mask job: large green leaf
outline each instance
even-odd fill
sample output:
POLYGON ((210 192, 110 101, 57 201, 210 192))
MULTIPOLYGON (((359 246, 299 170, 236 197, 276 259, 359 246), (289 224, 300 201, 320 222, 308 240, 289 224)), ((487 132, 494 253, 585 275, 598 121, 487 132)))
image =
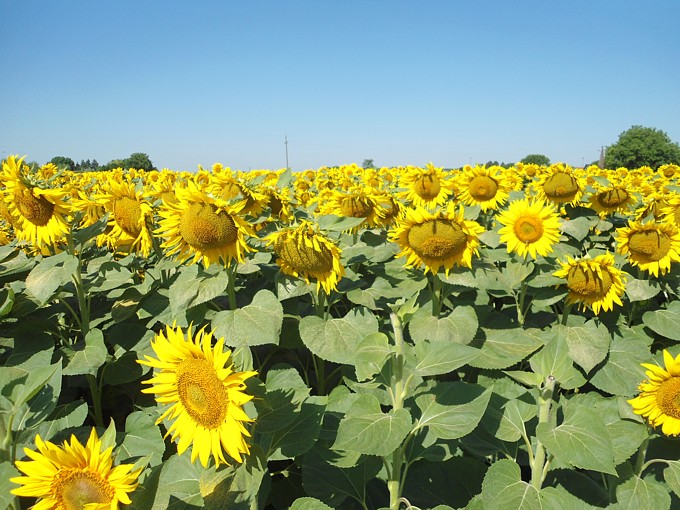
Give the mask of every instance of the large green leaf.
POLYGON ((680 461, 676 460, 677 461, 665 461, 668 463, 668 467, 663 472, 664 479, 668 485, 673 491, 675 495, 680 497, 680 461))
POLYGON ((582 375, 574 366, 572 360, 569 355, 570 353, 566 338, 560 334, 554 334, 544 347, 537 353, 533 355, 530 361, 531 367, 534 373, 541 375, 542 381, 550 375, 555 378, 560 386, 565 389, 575 389, 587 382, 582 375))
POLYGON ((579 325, 554 325, 551 330, 566 341, 569 355, 573 361, 583 368, 587 373, 591 370, 605 358, 609 349, 610 339, 610 333, 604 325, 598 324, 591 320, 579 325))
POLYGON ((136 490, 133 498, 132 510, 180 510, 199 509, 204 507, 204 501, 201 492, 199 480, 200 473, 196 466, 192 465, 190 461, 190 456, 188 452, 181 456, 175 454, 161 464, 153 471, 151 476, 147 477, 144 484, 136 490))
POLYGON ((26 278, 26 291, 33 296, 40 305, 45 305, 57 291, 62 286, 70 282, 72 277, 78 269, 78 260, 75 256, 69 255, 66 251, 59 254, 42 259, 30 272, 26 278))
POLYGON ((212 318, 212 327, 216 337, 223 337, 227 346, 235 347, 254 346, 268 344, 278 345, 283 321, 283 309, 280 302, 270 290, 260 290, 253 298, 251 304, 232 310, 219 312, 212 318))
POLYGON ((429 341, 425 340, 416 344, 415 351, 417 362, 415 369, 418 374, 422 377, 449 373, 465 365, 475 359, 479 354, 479 349, 449 341, 429 341))
POLYGON ((67 360, 63 371, 64 375, 83 375, 87 374, 96 375, 100 367, 105 363, 108 351, 105 344, 102 331, 98 329, 92 329, 86 334, 84 341, 79 341, 71 346, 65 346, 60 350, 67 360))
POLYGON ((422 414, 417 423, 417 428, 429 427, 430 432, 436 437, 443 439, 457 439, 470 433, 478 424, 485 412, 491 395, 491 389, 485 390, 480 386, 459 382, 437 382, 430 390, 416 397, 416 403, 422 414))
POLYGON ((536 429, 537 437, 557 460, 566 464, 579 468, 603 472, 616 476, 613 447, 604 423, 600 415, 595 411, 581 405, 573 404, 565 408, 565 419, 559 426, 555 427, 547 423, 539 423, 536 429))
POLYGON ((368 335, 378 331, 378 323, 376 317, 368 310, 364 308, 353 308, 344 318, 326 320, 313 316, 306 316, 301 320, 299 325, 301 339, 311 352, 324 360, 346 364, 351 362, 361 341, 368 335))
POLYGON ((643 479, 637 476, 633 476, 622 484, 616 487, 616 495, 618 506, 621 510, 639 510, 644 509, 665 510, 669 510, 671 506, 671 499, 665 487, 660 483, 652 479, 643 479))
POLYGON ((258 416, 256 424, 258 432, 265 433, 273 432, 287 427, 296 419, 303 401, 308 397, 310 390, 294 368, 285 368, 280 366, 274 368, 267 373, 266 388, 266 393, 263 398, 256 399, 255 404, 258 410, 258 416))
POLYGON ((394 347, 390 344, 387 336, 383 333, 378 332, 366 336, 358 345, 355 353, 351 362, 354 366, 358 381, 365 381, 381 371, 386 361, 394 352, 394 347))
POLYGON ((319 435, 326 403, 326 397, 310 397, 301 404, 299 412, 295 414, 295 419, 284 428, 275 431, 272 435, 269 449, 272 453, 268 456, 268 460, 275 460, 292 459, 309 451, 314 445, 319 435))
POLYGON ((455 342, 461 344, 469 344, 474 338, 478 328, 478 319, 473 307, 467 306, 458 306, 449 315, 440 319, 432 316, 429 309, 424 307, 420 308, 413 316, 408 325, 409 331, 414 342, 418 343, 426 340, 435 341, 455 342))
POLYGON ((291 506, 289 510, 332 510, 332 508, 315 498, 306 497, 302 497, 295 500, 291 506))
POLYGON ((539 492, 536 488, 521 480, 521 473, 520 466, 510 459, 503 459, 493 463, 486 473, 482 486, 482 497, 485 510, 543 510, 539 492))
POLYGON ((227 272, 223 270, 210 269, 209 271, 200 269, 197 264, 183 267, 179 275, 169 288, 169 297, 170 305, 173 315, 184 315, 188 309, 199 304, 209 301, 223 294, 227 288, 229 281, 229 276, 227 272))
POLYGON ((21 486, 10 481, 10 478, 17 477, 23 475, 14 466, 11 462, 2 462, 0 465, 0 507, 8 508, 19 508, 10 504, 15 500, 15 496, 9 493, 13 489, 19 488, 21 486))
POLYGON ((501 369, 509 367, 524 359, 543 345, 542 337, 544 333, 536 329, 526 329, 513 327, 506 329, 497 329, 483 328, 484 338, 473 342, 474 347, 481 347, 481 353, 469 364, 475 367, 489 369, 501 369))
POLYGON ((333 449, 338 450, 351 451, 369 455, 386 456, 393 452, 410 432, 412 423, 410 413, 404 408, 390 411, 389 413, 383 413, 378 400, 374 395, 364 394, 359 396, 340 423, 333 449))
POLYGON ((644 313, 642 319, 643 323, 653 331, 662 336, 675 340, 680 340, 680 301, 674 300, 668 304, 667 309, 658 309, 644 313))
POLYGON ((117 459, 120 461, 126 460, 129 464, 131 459, 135 459, 143 456, 148 458, 148 463, 152 467, 161 463, 165 450, 165 443, 158 427, 151 416, 144 412, 140 411, 135 411, 127 416, 125 424, 125 435, 117 454, 117 459))

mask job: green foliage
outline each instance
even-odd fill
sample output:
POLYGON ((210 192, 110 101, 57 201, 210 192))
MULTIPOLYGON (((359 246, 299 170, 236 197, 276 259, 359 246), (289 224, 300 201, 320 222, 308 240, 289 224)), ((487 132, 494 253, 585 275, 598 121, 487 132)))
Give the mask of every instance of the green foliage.
POLYGON ((542 154, 529 154, 520 160, 521 163, 526 164, 533 164, 546 166, 550 164, 550 159, 546 156, 542 154))
POLYGON ((680 146, 671 140, 665 132, 655 128, 645 127, 636 125, 621 133, 617 142, 607 148, 605 156, 605 167, 613 169, 620 167, 635 168, 646 166, 656 169, 661 165, 668 164, 680 164, 680 146))

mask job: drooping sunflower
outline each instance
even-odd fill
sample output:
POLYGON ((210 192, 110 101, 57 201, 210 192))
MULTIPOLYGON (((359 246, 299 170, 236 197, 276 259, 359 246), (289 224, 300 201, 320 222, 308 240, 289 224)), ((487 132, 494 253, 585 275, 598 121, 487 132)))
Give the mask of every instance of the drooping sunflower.
POLYGON ((112 446, 104 449, 94 427, 84 447, 73 434, 70 442, 66 441, 60 446, 44 440, 37 434, 35 441, 38 452, 25 447, 24 452, 31 460, 23 461, 16 461, 16 466, 25 476, 14 477, 9 480, 22 486, 11 490, 12 495, 39 498, 38 502, 32 508, 37 510, 102 509, 114 510, 119 508, 119 504, 131 504, 129 494, 137 488, 137 479, 142 470, 132 471, 133 464, 123 464, 113 467, 112 446))
POLYGON ((64 198, 69 194, 61 188, 42 187, 28 179, 27 168, 23 161, 24 157, 19 159, 15 156, 9 156, 2 164, 2 179, 5 185, 2 198, 9 217, 9 222, 14 228, 15 234, 18 239, 29 243, 40 251, 49 246, 56 246, 65 236, 69 231, 69 219, 70 209, 64 198))
POLYGON ((570 204, 574 205, 578 204, 584 193, 586 184, 585 180, 579 171, 568 165, 561 163, 556 163, 548 167, 538 178, 534 183, 534 188, 537 198, 554 204, 561 205, 570 204))
POLYGON ((258 373, 253 371, 236 372, 233 368, 230 350, 224 348, 224 339, 220 338, 212 346, 212 333, 206 332, 204 328, 193 334, 191 325, 184 333, 181 327, 167 326, 165 332, 159 332, 151 344, 157 358, 146 355, 138 363, 154 368, 153 377, 144 383, 152 385, 141 392, 155 394, 157 403, 169 406, 157 420, 157 425, 166 419, 173 422, 166 432, 177 442, 178 454, 184 453, 192 444, 191 459, 192 463, 198 458, 203 466, 207 468, 211 455, 216 466, 228 463, 224 455, 224 451, 235 461, 242 462, 242 454, 249 454, 249 446, 245 438, 251 436, 244 424, 254 421, 243 411, 243 406, 254 397, 247 394, 245 381, 258 373))
POLYGON ((425 168, 409 166, 400 172, 399 186, 408 189, 400 194, 400 198, 416 207, 434 208, 443 205, 453 193, 453 185, 452 180, 448 179, 442 168, 436 167, 431 163, 427 163, 425 168))
POLYGON ((654 364, 642 363, 642 367, 646 368, 646 375, 649 379, 642 382, 639 386, 640 394, 634 398, 628 401, 635 413, 645 418, 654 427, 660 426, 664 435, 671 436, 680 435, 680 355, 674 358, 668 351, 664 350, 663 354, 665 369, 654 364))
POLYGON ((491 166, 488 168, 478 165, 474 167, 466 166, 462 173, 458 177, 457 181, 459 192, 458 198, 466 205, 479 205, 483 211, 494 210, 507 201, 510 189, 511 189, 502 173, 504 169, 498 166, 491 166))
POLYGON ((496 215, 496 220, 504 226, 499 230, 501 242, 506 242, 508 253, 515 252, 523 258, 528 254, 535 260, 538 256, 545 256, 553 251, 552 245, 560 240, 560 223, 559 216, 554 206, 546 203, 541 200, 534 200, 525 199, 513 201, 507 209, 496 215))
POLYGON ((144 256, 148 256, 152 248, 153 209, 150 200, 144 191, 136 188, 135 183, 122 179, 108 178, 106 183, 102 187, 102 193, 93 196, 97 204, 102 205, 110 212, 108 224, 109 230, 98 237, 97 242, 99 246, 106 245, 115 250, 130 252, 139 252, 144 256))
POLYGON ((628 183, 623 181, 607 186, 601 186, 595 185, 596 191, 590 195, 589 199, 590 207, 594 210, 603 218, 617 211, 625 213, 637 200, 631 191, 628 183))
POLYGON ((635 221, 629 221, 628 226, 617 229, 618 236, 616 240, 618 253, 628 255, 628 260, 633 266, 637 266, 658 278, 659 273, 664 274, 670 270, 672 262, 680 262, 680 230, 673 224, 669 223, 653 222, 643 223, 635 221))
POLYGON ((449 203, 446 207, 433 213, 422 207, 406 209, 405 215, 397 220, 394 229, 389 234, 390 240, 397 243, 402 249, 396 257, 407 257, 406 267, 419 267, 425 264, 425 272, 431 271, 434 275, 443 267, 447 275, 454 265, 459 266, 472 267, 472 256, 478 254, 479 241, 478 236, 484 231, 483 227, 473 220, 464 220, 464 210, 461 206, 457 211, 455 204, 449 203))
POLYGON ((328 238, 324 235, 311 223, 303 220, 299 226, 286 228, 273 233, 266 237, 267 245, 273 247, 278 256, 277 263, 284 274, 303 278, 308 284, 310 278, 315 278, 317 282, 317 288, 322 287, 327 294, 336 289, 339 281, 344 275, 344 268, 340 262, 341 250, 328 238))
POLYGON ((608 253, 589 259, 583 258, 577 260, 567 256, 567 262, 560 262, 562 268, 555 272, 554 276, 565 279, 569 290, 566 300, 566 304, 581 304, 582 308, 590 307, 597 316, 601 310, 608 311, 613 309, 614 304, 622 305, 620 298, 625 290, 625 280, 624 273, 614 266, 614 258, 612 254, 608 253))
POLYGON ((373 188, 357 185, 346 191, 339 191, 335 190, 325 195, 320 194, 319 199, 320 204, 319 209, 319 214, 332 214, 343 217, 360 218, 364 218, 363 222, 351 229, 353 231, 368 227, 370 228, 380 225, 386 213, 385 209, 381 208, 379 194, 373 188))
POLYGON ((192 257, 191 264, 201 261, 205 267, 220 261, 227 266, 233 259, 239 263, 244 262, 244 253, 255 250, 246 245, 245 235, 255 236, 254 232, 240 214, 242 202, 231 206, 225 201, 211 196, 199 190, 196 184, 190 181, 186 188, 178 188, 176 191, 177 203, 164 202, 159 210, 159 226, 154 234, 165 239, 161 246, 168 256, 177 255, 178 260, 182 262, 192 257))

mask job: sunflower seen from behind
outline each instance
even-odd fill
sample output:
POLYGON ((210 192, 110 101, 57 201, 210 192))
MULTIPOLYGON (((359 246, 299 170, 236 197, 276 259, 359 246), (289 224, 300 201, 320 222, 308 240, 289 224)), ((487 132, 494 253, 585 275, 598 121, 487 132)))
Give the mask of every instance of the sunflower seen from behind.
POLYGON ((327 294, 336 289, 338 283, 344 275, 344 268, 340 260, 341 251, 335 243, 321 232, 313 223, 304 220, 298 225, 285 228, 271 234, 265 238, 267 245, 273 248, 277 255, 277 263, 284 274, 303 279, 309 284, 311 278, 317 279, 317 289, 322 288, 327 294))
POLYGON ((70 229, 69 222, 70 208, 65 199, 68 193, 60 188, 51 188, 45 183, 32 182, 28 169, 21 158, 10 156, 2 164, 2 173, 0 177, 5 186, 1 197, 4 204, 3 211, 4 215, 13 228, 17 239, 27 242, 39 251, 49 247, 55 247, 63 240, 70 229))
POLYGON ((250 435, 245 425, 253 421, 243 410, 243 406, 254 397, 246 393, 246 380, 256 375, 254 371, 239 372, 234 370, 230 350, 225 348, 224 338, 218 339, 213 347, 213 336, 203 328, 194 334, 190 325, 186 332, 180 327, 168 327, 157 334, 150 344, 157 357, 147 355, 137 363, 154 368, 153 378, 143 382, 151 386, 141 392, 153 394, 159 404, 168 406, 158 420, 157 425, 167 419, 171 424, 166 432, 177 444, 178 454, 182 454, 191 446, 191 463, 198 459, 205 468, 212 457, 216 466, 229 463, 223 452, 238 463, 243 461, 242 455, 249 453, 249 446, 246 440, 250 435))
POLYGON ((131 504, 130 495, 137 487, 137 480, 142 470, 133 470, 133 464, 113 465, 112 447, 104 447, 94 428, 84 446, 73 434, 70 441, 66 441, 60 446, 44 440, 38 434, 35 438, 37 452, 25 447, 23 452, 30 460, 16 461, 16 466, 24 475, 9 480, 22 486, 11 490, 13 495, 38 498, 38 502, 31 508, 39 510, 101 509, 114 510, 118 509, 120 504, 131 504))
POLYGON ((589 306, 597 316, 601 311, 611 311, 615 304, 622 306, 621 297, 625 290, 625 277, 623 272, 615 267, 613 254, 607 253, 591 259, 586 258, 576 259, 567 256, 567 262, 560 262, 561 268, 553 274, 557 277, 565 279, 568 289, 566 301, 568 305, 575 304, 579 305, 584 309, 589 306))
POLYGON ((641 366, 646 369, 646 375, 648 379, 643 381, 639 386, 640 393, 634 398, 628 401, 635 413, 643 417, 654 427, 660 427, 664 435, 671 436, 680 436, 680 356, 674 357, 664 348, 663 355, 665 368, 654 364, 643 363, 641 366))
POLYGON ((473 255, 478 255, 479 242, 478 237, 485 229, 475 221, 464 219, 464 208, 456 209, 455 204, 449 203, 446 208, 433 212, 421 207, 406 209, 404 215, 398 219, 389 235, 389 239, 398 244, 401 249, 397 257, 406 257, 406 267, 418 267, 425 266, 425 273, 430 272, 435 274, 443 267, 447 275, 454 266, 462 266, 471 268, 473 255))
POLYGON ((645 223, 634 221, 629 221, 628 226, 617 229, 617 252, 627 256, 629 264, 639 267, 641 271, 646 271, 656 277, 663 275, 670 271, 672 262, 680 262, 680 231, 674 224, 667 222, 660 222, 650 221, 645 223))
POLYGON ((510 206, 496 215, 496 220, 504 226, 499 230, 501 242, 505 242, 509 253, 516 253, 522 257, 529 256, 534 259, 540 256, 546 256, 553 251, 553 245, 559 241, 560 233, 560 218, 554 206, 541 200, 525 199, 511 202, 510 206))
POLYGON ((158 213, 160 218, 155 235, 164 239, 161 245, 167 256, 176 256, 181 263, 190 258, 190 264, 201 262, 205 267, 218 262, 228 266, 233 260, 239 263, 243 263, 245 253, 255 251, 246 244, 246 236, 255 236, 253 230, 240 214, 243 202, 232 205, 223 200, 201 191, 195 183, 190 181, 185 188, 176 189, 176 202, 164 202, 158 213))

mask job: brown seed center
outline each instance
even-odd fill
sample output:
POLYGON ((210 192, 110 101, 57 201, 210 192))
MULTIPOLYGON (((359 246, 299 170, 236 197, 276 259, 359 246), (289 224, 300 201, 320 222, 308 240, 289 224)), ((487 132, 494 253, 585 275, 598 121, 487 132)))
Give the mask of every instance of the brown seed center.
POLYGON ((322 274, 331 272, 333 269, 333 255, 330 249, 322 243, 318 243, 320 251, 315 250, 313 246, 308 246, 305 242, 304 237, 291 237, 285 238, 281 236, 275 245, 275 249, 281 258, 291 267, 298 272, 313 274, 322 274))
POLYGON ((659 261, 668 254, 671 246, 671 241, 665 233, 655 230, 648 230, 646 231, 636 232, 632 234, 629 240, 629 247, 632 254, 636 256, 640 257, 649 261, 659 261))
POLYGON ((606 208, 615 208, 625 203, 629 196, 627 192, 623 189, 619 188, 615 188, 610 190, 604 191, 598 194, 596 198, 600 205, 606 208))
POLYGON ((436 220, 429 220, 421 224, 412 226, 408 233, 408 244, 414 252, 420 256, 435 260, 443 260, 457 255, 463 251, 467 245, 467 235, 462 230, 461 226, 456 223, 449 220, 438 219, 436 220))
POLYGON ((65 468, 58 472, 52 484, 52 489, 63 510, 83 510, 87 504, 98 503, 110 503, 113 499, 115 495, 115 490, 108 481, 104 479, 98 474, 87 469, 73 469, 65 468))
POLYGON ((179 229, 182 238, 192 247, 199 250, 205 250, 221 248, 236 243, 238 238, 238 230, 232 217, 225 211, 217 212, 217 208, 211 204, 193 203, 183 212, 180 220, 179 229))
POLYGON ((197 423, 208 429, 216 429, 222 425, 226 416, 229 402, 226 389, 222 381, 218 378, 214 368, 210 362, 205 359, 186 359, 180 363, 177 372, 177 387, 179 398, 187 412, 197 423))
POLYGON ((563 202, 572 200, 578 192, 578 187, 576 179, 572 176, 562 172, 557 172, 547 178, 544 184, 543 189, 546 196, 554 200, 563 202))
POLYGON ((413 189, 418 196, 423 199, 428 201, 436 198, 440 192, 441 186, 439 178, 435 175, 422 175, 414 182, 413 189))
POLYGON ((483 175, 479 175, 474 177, 470 182, 469 187, 469 193, 476 201, 485 201, 493 199, 495 197, 498 190, 498 183, 491 177, 483 175))
POLYGON ((526 244, 530 244, 535 242, 542 238, 544 231, 542 221, 538 218, 527 216, 518 219, 514 224, 514 230, 515 234, 520 241, 526 244))
POLYGON ((574 293, 584 297, 603 297, 608 293, 612 285, 612 280, 608 271, 602 271, 602 278, 593 270, 578 266, 570 269, 567 278, 567 282, 569 290, 574 293))
POLYGON ((372 211, 372 206, 365 200, 363 200, 359 197, 351 196, 347 196, 342 199, 340 208, 343 216, 347 217, 364 218, 369 216, 372 211))
POLYGON ((140 224, 142 213, 140 205, 137 200, 127 197, 123 197, 113 201, 113 213, 116 223, 125 233, 134 238, 136 238, 140 235, 142 228, 140 224))
POLYGON ((14 194, 15 203, 17 208, 23 217, 35 225, 40 226, 46 225, 52 217, 55 205, 43 197, 36 197, 29 188, 22 191, 17 190, 14 194))
POLYGON ((676 376, 673 376, 662 382, 656 393, 656 402, 663 412, 666 415, 680 420, 680 377, 676 376))

